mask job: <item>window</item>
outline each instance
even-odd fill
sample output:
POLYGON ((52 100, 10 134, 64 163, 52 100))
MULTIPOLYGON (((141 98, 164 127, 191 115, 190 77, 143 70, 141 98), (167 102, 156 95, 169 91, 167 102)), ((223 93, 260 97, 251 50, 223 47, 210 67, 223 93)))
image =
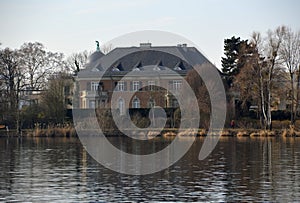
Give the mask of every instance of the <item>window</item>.
POLYGON ((94 67, 91 71, 94 72, 99 72, 99 69, 98 69, 94 67))
POLYGON ((156 71, 160 71, 161 70, 159 66, 157 65, 155 66, 154 66, 153 70, 156 71))
POLYGON ((138 91, 140 88, 140 82, 138 81, 133 81, 132 86, 132 90, 134 91, 138 91))
POLYGON ((64 95, 66 96, 71 95, 70 86, 64 86, 64 95))
POLYGON ((174 80, 173 83, 173 90, 177 90, 181 89, 182 81, 180 80, 174 80))
POLYGON ((89 103, 89 108, 95 108, 95 100, 90 100, 89 103))
POLYGON ((179 107, 179 104, 177 99, 173 99, 172 102, 172 107, 175 108, 179 107))
POLYGON ((125 91, 125 85, 124 81, 119 81, 117 84, 116 91, 125 91))
POLYGON ((155 90, 154 89, 155 83, 155 81, 148 81, 148 87, 149 85, 148 89, 151 91, 155 90))
POLYGON ((154 99, 150 98, 148 102, 148 107, 151 108, 155 106, 155 102, 154 99))
POLYGON ((125 113, 125 103, 123 98, 120 98, 118 102, 118 107, 120 114, 120 115, 124 115, 125 113))
POLYGON ((175 65, 174 70, 175 70, 179 71, 184 69, 184 66, 182 61, 181 60, 175 65))
POLYGON ((115 66, 112 70, 112 71, 117 72, 121 71, 116 67, 115 66))
POLYGON ((136 97, 135 97, 132 102, 132 108, 140 108, 140 100, 136 97))
POLYGON ((104 90, 104 86, 103 82, 99 82, 98 90, 103 91, 104 90))
POLYGON ((91 91, 97 91, 99 87, 99 83, 97 82, 91 82, 91 91))

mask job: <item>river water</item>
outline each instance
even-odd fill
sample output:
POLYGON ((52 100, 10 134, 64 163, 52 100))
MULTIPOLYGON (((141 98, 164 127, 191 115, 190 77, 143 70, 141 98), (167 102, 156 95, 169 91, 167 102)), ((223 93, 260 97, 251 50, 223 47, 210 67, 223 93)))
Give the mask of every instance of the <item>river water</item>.
MULTIPOLYGON (((221 138, 213 153, 206 160, 200 161, 197 158, 204 138, 198 138, 189 151, 182 159, 168 169, 150 175, 138 176, 119 174, 103 167, 94 160, 85 150, 77 138, 0 138, 0 201, 41 202, 93 202, 98 201, 102 202, 141 201, 187 201, 220 202, 253 201, 290 202, 300 201, 300 138, 221 138)), ((167 141, 163 138, 156 138, 155 143, 162 147, 167 141)), ((109 138, 113 141, 127 138, 109 138)), ((129 144, 124 139, 122 143, 129 144)))

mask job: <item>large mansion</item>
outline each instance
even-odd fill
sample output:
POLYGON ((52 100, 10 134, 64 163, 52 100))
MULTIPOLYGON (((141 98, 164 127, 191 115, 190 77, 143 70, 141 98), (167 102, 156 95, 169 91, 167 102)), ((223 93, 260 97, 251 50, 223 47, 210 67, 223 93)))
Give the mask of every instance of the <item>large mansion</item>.
POLYGON ((95 108, 99 106, 108 107, 111 105, 112 93, 118 94, 115 108, 119 109, 122 114, 126 106, 130 108, 149 108, 155 106, 160 106, 166 108, 174 108, 178 105, 177 101, 169 91, 172 90, 179 93, 182 86, 182 80, 196 63, 200 65, 209 61, 194 47, 189 47, 185 44, 181 44, 176 46, 151 46, 151 43, 141 43, 139 47, 124 47, 116 48, 105 55, 101 52, 99 48, 89 58, 85 69, 80 71, 77 76, 79 96, 79 109, 88 109, 95 108), (125 99, 128 94, 133 92, 134 94, 130 100, 125 99), (161 88, 162 86, 167 88, 161 88))

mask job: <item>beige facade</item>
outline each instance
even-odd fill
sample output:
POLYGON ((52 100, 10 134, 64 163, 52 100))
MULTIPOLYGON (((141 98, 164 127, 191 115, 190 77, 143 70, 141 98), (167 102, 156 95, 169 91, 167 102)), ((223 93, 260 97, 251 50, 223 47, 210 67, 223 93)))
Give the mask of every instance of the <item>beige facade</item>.
POLYGON ((81 109, 90 109, 99 107, 114 108, 119 109, 121 113, 128 108, 149 108, 153 106, 159 106, 163 108, 175 108, 179 106, 174 94, 179 94, 182 89, 184 77, 187 75, 188 71, 192 70, 193 65, 198 64, 207 63, 208 61, 196 48, 185 45, 158 47, 152 47, 150 43, 147 43, 147 46, 133 47, 117 48, 105 55, 99 51, 97 51, 91 55, 85 69, 79 72, 77 77, 78 91, 79 96, 78 107, 81 109))
MULTIPOLYGON (((124 103, 123 105, 132 108, 149 108, 155 106, 160 106, 164 108, 177 107, 177 100, 171 95, 170 90, 180 93, 182 86, 182 77, 176 77, 172 77, 158 78, 133 78, 130 80, 125 80, 119 81, 117 78, 113 79, 102 79, 100 82, 94 79, 88 80, 83 80, 79 82, 80 92, 80 99, 79 103, 81 109, 90 108, 94 108, 99 106, 104 107, 110 107, 112 104, 112 94, 115 94, 114 98, 118 98, 124 102, 129 102, 129 104, 124 103), (133 94, 131 99, 127 97, 132 94, 133 94), (161 87, 169 87, 167 89, 161 87)), ((116 108, 120 108, 117 105, 116 108)))

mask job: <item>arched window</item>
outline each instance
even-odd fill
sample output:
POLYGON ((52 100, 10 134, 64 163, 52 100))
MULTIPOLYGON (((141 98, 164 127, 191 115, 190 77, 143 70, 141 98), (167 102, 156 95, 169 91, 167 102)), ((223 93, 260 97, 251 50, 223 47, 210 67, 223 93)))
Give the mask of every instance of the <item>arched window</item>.
POLYGON ((153 98, 150 98, 148 102, 148 108, 151 108, 155 106, 155 102, 153 98))
POLYGON ((135 97, 132 102, 132 108, 140 108, 140 100, 136 97, 135 97))
POLYGON ((118 102, 118 107, 120 114, 120 115, 124 115, 125 113, 125 103, 123 98, 120 98, 118 102))

